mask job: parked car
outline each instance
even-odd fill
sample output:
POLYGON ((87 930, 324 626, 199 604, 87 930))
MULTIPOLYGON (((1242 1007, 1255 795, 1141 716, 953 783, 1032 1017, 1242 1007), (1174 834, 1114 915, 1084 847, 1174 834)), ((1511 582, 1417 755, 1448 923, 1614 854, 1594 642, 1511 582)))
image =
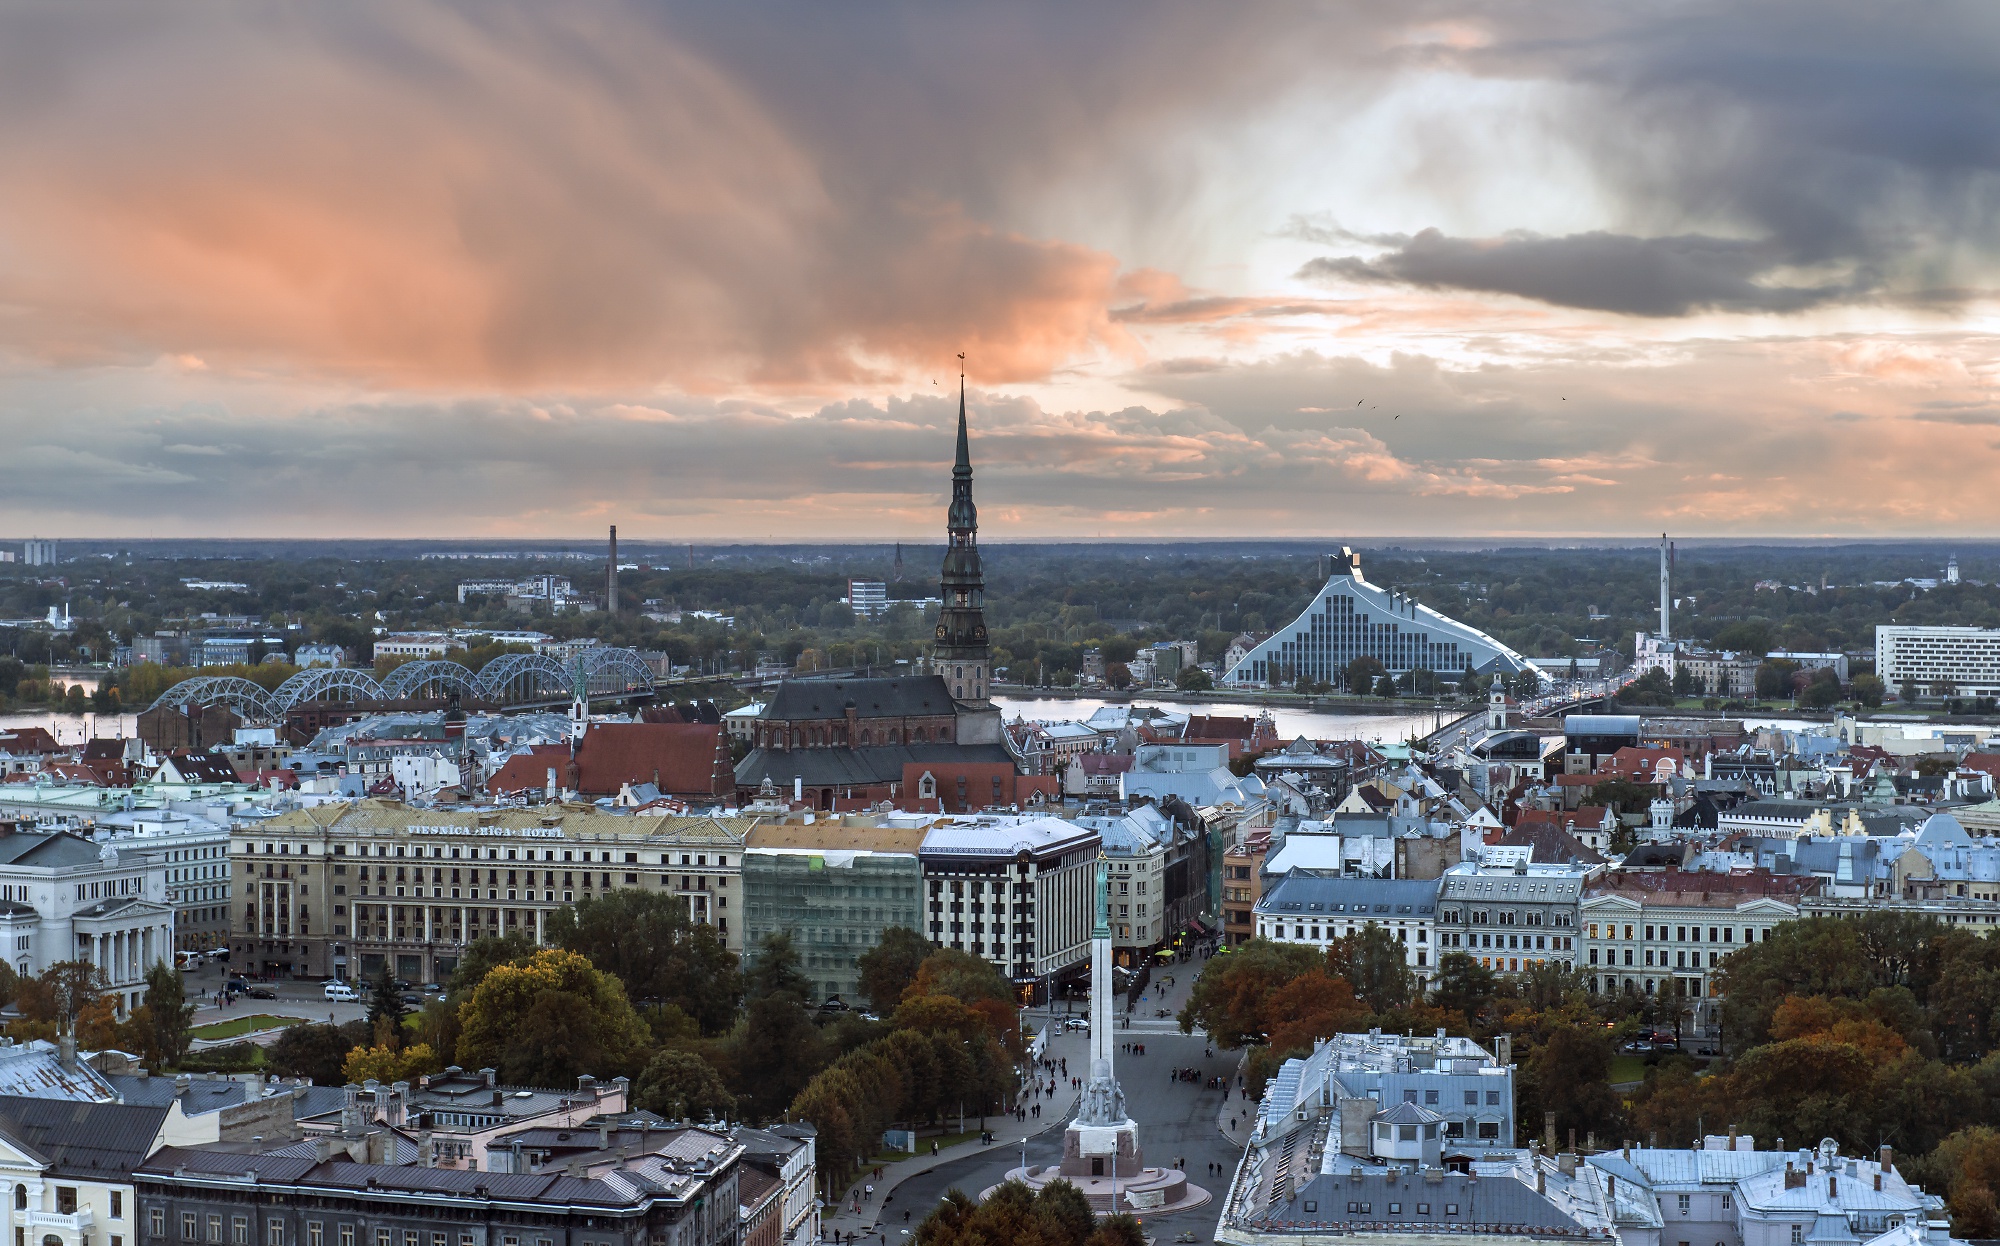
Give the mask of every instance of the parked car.
POLYGON ((279 996, 273 987, 257 985, 249 987, 242 992, 247 998, 262 1000, 276 1000, 279 996))
POLYGON ((405 992, 400 997, 402 1003, 406 1005, 415 1006, 421 1006, 424 1001, 421 995, 411 992, 405 992))
POLYGON ((330 1002, 353 1002, 359 999, 358 993, 350 986, 342 982, 327 982, 323 990, 324 998, 330 1002))
POLYGON ((1088 1019, 1081 1017, 1069 1017, 1062 1024, 1062 1030, 1067 1031, 1082 1031, 1086 1032, 1091 1028, 1088 1019))

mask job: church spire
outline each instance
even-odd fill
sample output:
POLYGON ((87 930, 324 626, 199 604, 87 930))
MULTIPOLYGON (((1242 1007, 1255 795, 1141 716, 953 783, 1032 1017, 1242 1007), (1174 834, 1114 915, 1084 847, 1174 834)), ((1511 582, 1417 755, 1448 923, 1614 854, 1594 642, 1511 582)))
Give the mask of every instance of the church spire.
POLYGON ((965 378, 961 352, 960 403, 951 500, 947 514, 948 544, 941 575, 941 603, 933 659, 934 669, 942 675, 956 700, 982 703, 988 697, 990 672, 987 630, 983 620, 983 574, 977 544, 977 515, 972 493, 973 474, 970 460, 965 378))

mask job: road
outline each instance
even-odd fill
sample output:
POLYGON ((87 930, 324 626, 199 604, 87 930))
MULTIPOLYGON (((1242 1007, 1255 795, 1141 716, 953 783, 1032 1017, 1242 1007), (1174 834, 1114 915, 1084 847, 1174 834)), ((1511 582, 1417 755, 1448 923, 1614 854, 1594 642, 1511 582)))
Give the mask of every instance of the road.
MULTIPOLYGON (((214 1000, 229 975, 223 962, 206 962, 202 967, 184 974, 185 987, 189 1000, 199 1005, 192 1023, 197 1027, 254 1014, 296 1017, 313 1021, 343 1023, 364 1018, 367 1010, 365 996, 357 1002, 339 1003, 324 1000, 322 983, 285 980, 254 984, 273 989, 279 998, 273 1000, 251 999, 239 995, 228 1007, 219 1007, 214 1000)), ((273 1032, 253 1040, 265 1043, 276 1040, 273 1032)))
MULTIPOLYGON (((1182 1035, 1173 1017, 1185 1002, 1202 962, 1167 965, 1154 974, 1152 987, 1129 1015, 1119 1006, 1117 1073, 1148 1165, 1161 1166, 1183 1160, 1189 1181, 1214 1195, 1208 1204, 1192 1211, 1161 1217, 1164 1239, 1191 1229, 1200 1241, 1210 1241, 1222 1210, 1222 1194, 1241 1157, 1241 1148, 1219 1133, 1217 1123, 1225 1091, 1205 1088, 1206 1079, 1220 1076, 1233 1088, 1239 1053, 1209 1050, 1203 1035, 1182 1035), (1172 1071, 1185 1066, 1200 1070, 1195 1082, 1174 1081, 1172 1071), (1146 1055, 1126 1054, 1126 1043, 1143 1044, 1146 1055)), ((907 1243, 905 1235, 954 1187, 974 1197, 1023 1163, 1019 1146, 946 1163, 904 1180, 889 1197, 882 1227, 871 1239, 880 1245, 907 1243)), ((1037 1167, 1060 1162, 1066 1121, 1053 1121, 1026 1143, 1026 1162, 1037 1167)))

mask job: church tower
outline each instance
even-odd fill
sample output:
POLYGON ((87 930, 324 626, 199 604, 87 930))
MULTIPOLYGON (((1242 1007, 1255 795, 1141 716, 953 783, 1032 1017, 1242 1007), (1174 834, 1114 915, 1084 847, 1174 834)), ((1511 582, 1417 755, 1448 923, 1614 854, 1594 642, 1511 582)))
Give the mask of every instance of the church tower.
POLYGON ((943 677, 955 700, 983 704, 989 695, 990 659, 987 629, 983 619, 983 575, 976 541, 977 521, 973 496, 965 397, 965 377, 961 371, 960 407, 951 500, 948 515, 948 546, 941 571, 941 605, 931 668, 943 677))

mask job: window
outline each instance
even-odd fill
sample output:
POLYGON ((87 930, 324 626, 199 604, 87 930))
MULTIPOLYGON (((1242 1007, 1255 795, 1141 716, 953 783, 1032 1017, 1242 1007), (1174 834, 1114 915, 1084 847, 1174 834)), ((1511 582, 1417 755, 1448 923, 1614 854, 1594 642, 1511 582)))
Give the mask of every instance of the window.
MULTIPOLYGON (((1680 1214, 1685 1216, 1691 1212, 1691 1194, 1682 1193, 1677 1196, 1677 1209, 1680 1214)), ((1680 1246, 1688 1246, 1688 1243, 1681 1243, 1680 1246)))
POLYGON ((57 1187, 56 1194, 57 1210, 59 1214, 68 1215, 76 1215, 77 1207, 77 1190, 73 1187, 57 1187))
POLYGON ((218 1245, 222 1240, 222 1219, 220 1215, 212 1214, 207 1217, 207 1242, 218 1245))
POLYGON ((1486 1091, 1486 1104, 1489 1106, 1498 1106, 1500 1102, 1500 1092, 1492 1090, 1486 1091))
POLYGON ((1479 1093, 1475 1090, 1468 1090, 1464 1092, 1464 1101, 1466 1106, 1477 1106, 1479 1099, 1479 1093))
POLYGON ((310 1221, 307 1227, 307 1238, 308 1246, 323 1246, 324 1238, 323 1223, 319 1221, 310 1221))
POLYGON ((1494 1121, 1480 1121, 1478 1125, 1478 1137, 1482 1140, 1497 1140, 1499 1136, 1499 1123, 1494 1121))
POLYGON ((267 1221, 266 1246, 284 1246, 284 1222, 282 1218, 270 1217, 267 1221))
POLYGON ((1305 1200, 1302 1205, 1305 1212, 1310 1213, 1317 1213, 1317 1204, 1316 1200, 1305 1200))
POLYGON ((1401 1215, 1401 1206, 1400 1202, 1392 1202, 1388 1204, 1388 1214, 1393 1215, 1401 1215))
POLYGON ((1439 1091, 1432 1089, 1425 1089, 1425 1101, 1426 1105, 1437 1105, 1439 1102, 1439 1091))
POLYGON ((1444 1215, 1448 1217, 1454 1217, 1458 1215, 1459 1207, 1457 1203, 1446 1203, 1445 1208, 1444 1215))
POLYGON ((122 1219, 122 1192, 113 1190, 109 1194, 109 1216, 113 1219, 122 1219))
POLYGON ((342 1225, 339 1229, 339 1246, 355 1246, 355 1231, 353 1225, 342 1225))
MULTIPOLYGON (((184 1240, 193 1241, 198 1239, 198 1216, 190 1211, 181 1214, 181 1236, 184 1240)), ((164 1234, 164 1213, 156 1209, 150 1215, 151 1230, 156 1236, 164 1234)))
POLYGON ((1802 1246, 1804 1239, 1804 1226, 1800 1224, 1791 1224, 1790 1229, 1790 1242, 1795 1246, 1802 1246))
POLYGON ((1431 1212, 1431 1205, 1425 1202, 1420 1202, 1416 1204, 1416 1214, 1421 1215, 1429 1215, 1431 1212))
POLYGON ((243 1215, 232 1216, 231 1231, 231 1240, 234 1246, 248 1246, 249 1238, 248 1217, 243 1215))

